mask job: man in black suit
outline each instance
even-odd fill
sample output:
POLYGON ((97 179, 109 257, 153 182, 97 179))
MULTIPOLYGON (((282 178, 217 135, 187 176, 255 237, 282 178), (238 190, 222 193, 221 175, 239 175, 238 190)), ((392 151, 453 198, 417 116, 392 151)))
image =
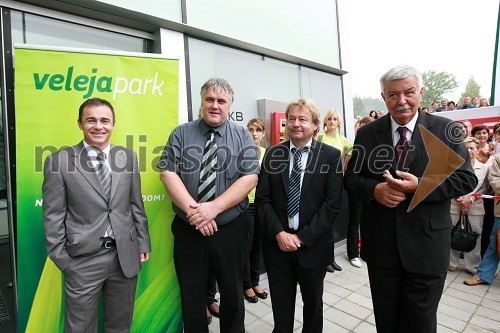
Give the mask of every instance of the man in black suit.
POLYGON ((424 89, 421 75, 416 69, 409 66, 394 67, 380 78, 382 92, 389 114, 359 129, 356 137, 354 150, 347 169, 345 179, 347 190, 357 195, 363 206, 361 224, 361 256, 367 263, 377 331, 386 333, 397 332, 436 332, 436 312, 443 289, 449 261, 450 245, 450 199, 469 193, 476 187, 477 180, 471 167, 469 155, 461 141, 461 135, 450 126, 450 120, 418 111, 424 89), (408 212, 410 204, 420 183, 431 181, 441 175, 443 179, 427 196, 408 212), (433 154, 433 147, 425 146, 422 132, 426 129, 450 149, 447 154, 433 154), (457 154, 465 160, 457 169, 451 167, 449 161, 457 154), (429 163, 429 156, 434 161, 434 173, 423 175, 429 163))
POLYGON ((303 332, 322 332, 323 322, 323 282, 326 272, 326 266, 334 260, 331 248, 333 240, 333 222, 340 211, 342 187, 343 184, 340 151, 328 145, 322 144, 313 139, 318 130, 320 122, 320 114, 313 100, 300 99, 289 104, 286 109, 287 125, 287 133, 290 140, 269 148, 264 158, 256 192, 256 202, 258 214, 263 224, 263 254, 268 274, 275 328, 273 332, 293 332, 295 302, 297 283, 299 284, 304 304, 303 313, 303 332))

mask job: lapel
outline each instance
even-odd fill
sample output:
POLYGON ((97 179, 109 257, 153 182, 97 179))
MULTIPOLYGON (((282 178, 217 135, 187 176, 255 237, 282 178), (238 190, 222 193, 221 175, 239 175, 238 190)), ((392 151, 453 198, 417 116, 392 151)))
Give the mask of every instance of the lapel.
MULTIPOLYGON (((314 140, 313 139, 311 146, 310 152, 309 153, 304 175, 301 186, 301 195, 304 195, 305 190, 309 184, 313 175, 315 166, 319 165, 318 163, 319 153, 321 150, 321 144, 314 140)), ((284 170, 281 172, 281 176, 286 195, 288 200, 289 183, 290 173, 290 144, 288 140, 287 142, 283 143, 279 147, 282 151, 283 158, 280 167, 279 165, 279 170, 284 170)))
POLYGON ((109 163, 111 171, 112 180, 111 181, 111 186, 110 201, 114 197, 122 172, 117 172, 120 170, 126 170, 126 157, 125 152, 117 147, 112 145, 110 151, 109 163))
POLYGON ((428 116, 425 112, 419 111, 418 117, 414 131, 410 142, 410 146, 412 149, 407 152, 407 154, 404 166, 410 168, 413 162, 418 162, 424 151, 425 153, 425 147, 419 125, 421 124, 424 128, 431 129, 433 124, 429 121, 428 116))
POLYGON ((290 167, 290 141, 285 141, 287 142, 281 143, 279 147, 282 153, 283 159, 282 159, 278 169, 275 170, 283 170, 285 171, 281 172, 281 176, 283 184, 287 198, 286 199, 288 200, 289 181, 290 167))
POLYGON ((394 151, 393 140, 391 124, 390 117, 387 113, 387 115, 380 119, 380 123, 378 127, 377 126, 375 136, 374 138, 375 146, 390 146, 394 151))
POLYGON ((75 167, 99 194, 106 201, 106 197, 102 189, 101 183, 98 181, 97 174, 88 156, 87 149, 84 147, 83 140, 79 145, 75 146, 71 153, 73 160, 72 162, 75 167))
POLYGON ((312 140, 310 151, 309 153, 304 175, 302 182, 301 191, 301 195, 305 195, 305 190, 310 182, 316 166, 322 166, 318 161, 320 154, 321 149, 322 151, 321 145, 316 140, 312 140))

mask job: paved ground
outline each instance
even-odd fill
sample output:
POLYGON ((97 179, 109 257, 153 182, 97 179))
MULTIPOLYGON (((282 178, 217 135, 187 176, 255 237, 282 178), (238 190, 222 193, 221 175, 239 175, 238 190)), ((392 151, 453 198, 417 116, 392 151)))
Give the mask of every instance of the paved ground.
MULTIPOLYGON (((344 245, 336 248, 336 261, 344 269, 340 272, 328 273, 325 280, 324 305, 324 333, 359 332, 376 332, 366 265, 361 268, 352 267, 347 259, 344 245)), ((459 332, 500 332, 500 274, 498 274, 493 284, 470 287, 463 284, 463 280, 471 275, 464 271, 458 270, 447 275, 445 288, 438 311, 438 333, 459 332)), ((246 331, 252 333, 259 333, 272 332, 273 326, 273 319, 270 298, 251 304, 245 301, 246 311, 245 323, 246 331)), ((302 303, 299 291, 296 301, 295 324, 295 332, 301 332, 302 326, 302 303)), ((217 318, 213 318, 213 322, 209 327, 211 332, 219 332, 219 322, 217 318)), ((267 276, 263 274, 261 284, 268 290, 267 276)))

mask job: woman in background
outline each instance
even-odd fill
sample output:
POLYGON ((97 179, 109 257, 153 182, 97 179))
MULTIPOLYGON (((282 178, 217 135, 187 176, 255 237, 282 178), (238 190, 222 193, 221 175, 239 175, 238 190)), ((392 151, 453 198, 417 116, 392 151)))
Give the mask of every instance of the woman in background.
MULTIPOLYGON (((249 206, 245 212, 247 219, 247 250, 244 263, 243 278, 244 297, 248 302, 253 303, 259 302, 257 298, 266 299, 268 295, 259 284, 262 253, 262 229, 256 212, 254 203, 255 197, 255 188, 248 194, 249 206)), ((261 163, 265 153, 265 148, 262 147, 262 142, 265 136, 265 124, 260 118, 254 118, 248 122, 247 127, 258 149, 259 161, 261 163)))
POLYGON ((478 153, 476 159, 483 164, 487 162, 493 152, 493 144, 488 142, 489 136, 489 130, 487 126, 483 124, 477 125, 472 128, 471 133, 472 136, 479 140, 478 153))
POLYGON ((324 134, 318 136, 318 141, 325 143, 334 147, 340 150, 343 161, 344 170, 351 155, 352 151, 352 144, 348 142, 348 139, 344 136, 340 134, 340 129, 342 125, 342 120, 337 110, 331 108, 327 113, 324 119, 323 124, 324 134))
MULTIPOLYGON (((500 227, 500 205, 495 205, 494 213, 495 217, 494 224, 490 236, 490 241, 487 249, 477 270, 477 274, 465 280, 464 283, 470 286, 475 286, 481 284, 491 284, 493 281, 500 261, 500 257, 497 251, 498 242, 497 241, 497 231, 500 227)), ((496 195, 500 195, 500 156, 496 156, 496 157, 489 170, 488 180, 496 195)))
MULTIPOLYGON (((344 171, 352 152, 352 144, 348 142, 347 138, 339 133, 342 125, 342 120, 337 110, 332 109, 329 110, 324 118, 323 124, 324 134, 318 136, 318 141, 332 146, 340 150, 343 162, 343 169, 344 171)), ((352 265, 356 267, 361 267, 361 262, 359 258, 358 242, 358 238, 350 240, 350 235, 352 239, 356 236, 347 234, 347 250, 349 259, 352 265)), ((327 271, 332 272, 335 270, 341 271, 342 269, 334 260, 331 264, 327 266, 327 271)), ((359 226, 359 220, 358 222, 358 228, 359 226)), ((333 245, 333 251, 334 249, 334 243, 333 245)))
MULTIPOLYGON (((450 212, 453 223, 457 222, 461 213, 467 215, 473 231, 481 236, 483 225, 483 220, 485 212, 482 198, 477 199, 470 194, 477 192, 482 186, 487 171, 487 167, 482 163, 476 160, 479 142, 475 137, 468 137, 463 141, 470 155, 471 162, 474 172, 478 179, 478 184, 472 193, 451 200, 450 212)), ((480 264, 481 258, 480 254, 481 250, 481 238, 478 238, 474 249, 469 252, 464 252, 465 269, 473 275, 476 274, 477 268, 480 264)), ((456 271, 460 258, 460 251, 451 250, 450 255, 450 265, 448 270, 452 272, 456 271)))
POLYGON ((479 106, 477 107, 485 107, 489 106, 488 101, 486 98, 481 98, 479 101, 479 106))

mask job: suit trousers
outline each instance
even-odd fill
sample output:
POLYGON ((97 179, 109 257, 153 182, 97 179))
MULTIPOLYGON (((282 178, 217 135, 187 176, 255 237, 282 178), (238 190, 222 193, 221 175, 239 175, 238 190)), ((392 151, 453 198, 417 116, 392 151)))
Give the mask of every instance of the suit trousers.
POLYGON ((483 202, 485 213, 483 221, 482 233, 480 239, 481 237, 481 258, 484 255, 489 245, 491 232, 495 221, 494 211, 495 201, 490 199, 484 199, 483 202))
POLYGON ((115 247, 108 249, 102 249, 94 255, 74 257, 65 270, 64 275, 66 310, 64 333, 96 333, 98 329, 98 312, 99 296, 102 289, 105 310, 104 327, 104 333, 122 333, 130 331, 132 320, 137 280, 137 275, 131 278, 126 278, 121 269, 116 249, 115 247))
POLYGON ((274 328, 273 333, 292 333, 294 329, 294 320, 297 283, 299 284, 303 302, 303 333, 320 333, 323 329, 323 303, 322 298, 324 286, 324 279, 326 272, 326 266, 319 269, 305 269, 301 267, 298 262, 296 253, 290 253, 286 262, 277 264, 266 262, 274 321, 274 328))
POLYGON ((243 264, 245 249, 245 218, 243 214, 228 223, 218 227, 218 231, 214 235, 206 237, 188 223, 176 215, 171 226, 174 237, 174 262, 181 295, 184 332, 188 333, 195 332, 208 332, 206 312, 207 300, 207 287, 211 270, 215 276, 220 294, 220 333, 231 333, 244 332, 244 317, 245 313, 242 290, 243 264))
POLYGON ((436 313, 443 290, 446 276, 446 272, 433 274, 422 274, 407 272, 400 261, 396 267, 377 267, 368 263, 368 271, 377 332, 392 333, 433 333, 437 332, 437 320, 436 313))
POLYGON ((357 195, 349 191, 347 192, 348 198, 348 202, 349 218, 347 228, 347 255, 350 260, 359 257, 359 247, 358 249, 359 234, 362 206, 361 202, 357 199, 357 195))
POLYGON ((217 288, 215 276, 213 273, 214 272, 209 271, 209 277, 207 287, 207 306, 208 306, 216 302, 216 301, 215 297, 217 292, 217 288))
POLYGON ((247 219, 246 242, 247 245, 245 259, 243 277, 243 289, 247 290, 259 285, 260 275, 260 271, 262 260, 262 230, 260 223, 254 204, 250 204, 245 213, 247 219))

